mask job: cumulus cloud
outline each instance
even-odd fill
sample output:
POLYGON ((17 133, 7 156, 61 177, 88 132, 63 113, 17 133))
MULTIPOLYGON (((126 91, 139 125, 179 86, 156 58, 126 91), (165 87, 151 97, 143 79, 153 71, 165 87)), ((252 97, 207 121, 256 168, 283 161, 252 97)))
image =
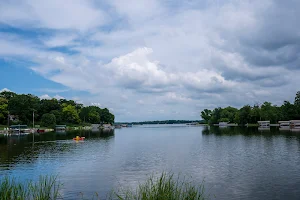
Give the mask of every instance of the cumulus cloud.
POLYGON ((45 95, 42 95, 38 98, 43 99, 53 99, 47 94, 43 94, 45 95))
POLYGON ((141 91, 158 92, 164 91, 165 87, 167 87, 172 84, 175 74, 167 74, 166 72, 159 68, 159 63, 156 61, 152 61, 147 57, 153 52, 151 48, 144 48, 140 48, 130 53, 113 59, 110 63, 105 66, 111 73, 114 81, 117 81, 117 83, 124 87, 141 91))
POLYGON ((233 0, 219 1, 183 1, 133 0, 127 2, 116 0, 99 2, 78 0, 62 4, 58 1, 41 2, 34 0, 27 0, 18 4, 14 1, 0 2, 0 23, 19 28, 28 27, 39 33, 40 27, 49 30, 49 34, 39 34, 37 43, 32 37, 14 33, 0 33, 0 56, 24 57, 34 63, 30 68, 48 79, 61 84, 73 90, 88 91, 93 95, 89 100, 114 109, 121 119, 131 118, 141 115, 145 118, 157 116, 172 118, 175 114, 189 118, 199 116, 195 112, 207 107, 211 108, 219 106, 240 106, 266 100, 274 102, 291 100, 300 86, 297 78, 300 74, 299 67, 299 39, 300 28, 298 24, 300 2, 291 0, 283 1, 276 0, 256 1, 237 1, 233 0), (136 109, 137 104, 142 108, 136 109), (174 109, 175 104, 178 109, 174 109))
MULTIPOLYGON (((53 99, 53 98, 58 100, 62 99, 66 99, 65 98, 59 95, 56 95, 52 97, 47 94, 43 94, 45 95, 42 95, 38 98, 43 99, 45 99, 50 100, 48 99, 53 99)), ((75 98, 74 100, 76 101, 75 98)))
POLYGON ((19 1, 11 0, 13 1, 0 2, 0 22, 11 25, 19 27, 27 26, 36 28, 65 29, 75 29, 83 31, 96 27, 105 23, 106 20, 104 12, 94 7, 92 1, 76 0, 67 0, 62 3, 62 2, 58 0, 46 1, 33 0, 19 1))
POLYGON ((0 90, 0 94, 2 92, 6 92, 4 91, 8 92, 12 92, 12 91, 6 88, 4 88, 0 90))
POLYGON ((61 99, 65 99, 65 98, 59 95, 55 95, 53 98, 60 100, 61 99))

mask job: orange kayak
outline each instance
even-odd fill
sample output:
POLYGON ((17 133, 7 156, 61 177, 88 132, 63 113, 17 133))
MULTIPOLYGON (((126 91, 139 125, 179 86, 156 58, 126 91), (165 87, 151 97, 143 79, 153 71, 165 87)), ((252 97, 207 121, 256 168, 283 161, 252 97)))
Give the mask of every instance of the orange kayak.
POLYGON ((84 137, 77 137, 75 138, 72 139, 78 141, 80 140, 84 140, 86 138, 84 137))

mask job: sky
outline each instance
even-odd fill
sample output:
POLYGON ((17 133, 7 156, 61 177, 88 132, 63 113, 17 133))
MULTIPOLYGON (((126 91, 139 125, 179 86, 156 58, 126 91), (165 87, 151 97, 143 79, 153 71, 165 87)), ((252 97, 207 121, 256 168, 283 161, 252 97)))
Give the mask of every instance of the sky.
POLYGON ((241 107, 247 104, 260 104, 267 100, 279 106, 285 100, 293 102, 296 93, 300 88, 300 21, 300 0, 184 0, 57 0, 46 1, 34 0, 0 0, 0 90, 6 89, 19 93, 30 93, 43 98, 61 98, 72 99, 85 105, 95 105, 109 108, 115 115, 117 121, 134 121, 176 119, 200 119, 200 113, 203 109, 228 106, 241 107))

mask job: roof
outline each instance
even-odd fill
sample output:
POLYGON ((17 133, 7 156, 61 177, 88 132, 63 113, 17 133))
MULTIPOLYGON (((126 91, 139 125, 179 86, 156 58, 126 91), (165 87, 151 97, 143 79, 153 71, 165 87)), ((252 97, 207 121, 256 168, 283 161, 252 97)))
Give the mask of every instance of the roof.
POLYGON ((14 129, 21 128, 19 129, 23 128, 23 129, 27 128, 27 125, 11 125, 10 128, 14 129))
POLYGON ((66 127, 66 125, 56 125, 56 127, 66 127))

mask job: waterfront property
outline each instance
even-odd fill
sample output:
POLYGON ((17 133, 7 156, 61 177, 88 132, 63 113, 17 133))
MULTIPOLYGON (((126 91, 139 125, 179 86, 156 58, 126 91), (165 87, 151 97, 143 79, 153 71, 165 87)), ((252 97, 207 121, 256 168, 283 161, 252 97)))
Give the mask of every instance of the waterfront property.
POLYGON ((91 130, 95 131, 99 131, 100 125, 101 124, 91 124, 91 130))
POLYGON ((270 129, 270 121, 258 121, 259 126, 258 129, 260 131, 269 131, 270 129))
POLYGON ((11 125, 10 128, 12 134, 28 134, 30 133, 30 129, 28 129, 27 125, 11 125))
POLYGON ((113 130, 114 128, 115 127, 110 124, 103 124, 100 128, 103 130, 113 130))
POLYGON ((58 132, 65 132, 66 130, 66 125, 56 125, 55 127, 55 131, 58 132))
POLYGON ((119 129, 123 127, 119 124, 116 124, 115 127, 117 129, 119 129))
POLYGON ((258 121, 259 127, 264 128, 270 127, 270 121, 258 121))
POLYGON ((300 120, 290 120, 290 127, 291 131, 300 131, 300 120))
POLYGON ((279 126, 279 130, 289 130, 290 128, 290 121, 278 121, 279 126))
POLYGON ((219 122, 219 126, 227 126, 228 124, 228 122, 219 122))

